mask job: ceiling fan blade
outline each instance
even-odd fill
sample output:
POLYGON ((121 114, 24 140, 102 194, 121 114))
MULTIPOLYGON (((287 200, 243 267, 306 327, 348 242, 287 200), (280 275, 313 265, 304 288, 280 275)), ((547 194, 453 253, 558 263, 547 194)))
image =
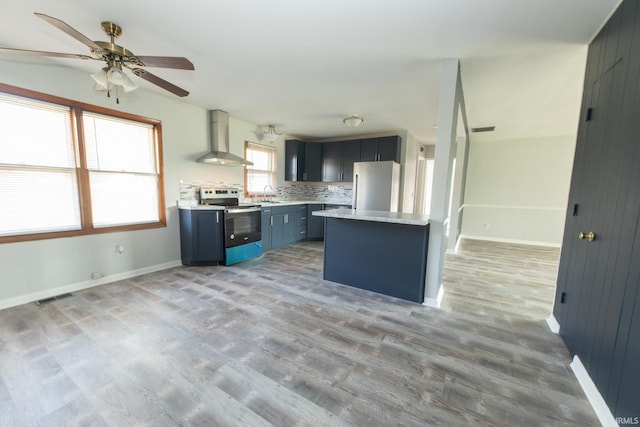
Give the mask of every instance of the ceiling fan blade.
POLYGON ((167 68, 189 70, 194 70, 194 66, 187 58, 181 57, 153 56, 136 56, 142 65, 152 67, 167 68))
POLYGON ((189 95, 189 92, 145 70, 139 68, 135 68, 131 70, 135 75, 144 79, 180 97, 184 97, 189 95))
POLYGON ((100 46, 76 30, 66 23, 58 19, 41 13, 35 12, 35 15, 45 20, 57 28, 61 30, 87 46, 92 49, 101 50, 100 46))
POLYGON ((58 57, 69 58, 84 59, 82 60, 92 59, 96 60, 98 59, 87 55, 77 54, 73 54, 53 52, 32 50, 19 49, 5 48, 0 48, 0 53, 19 54, 37 56, 43 56, 58 57))

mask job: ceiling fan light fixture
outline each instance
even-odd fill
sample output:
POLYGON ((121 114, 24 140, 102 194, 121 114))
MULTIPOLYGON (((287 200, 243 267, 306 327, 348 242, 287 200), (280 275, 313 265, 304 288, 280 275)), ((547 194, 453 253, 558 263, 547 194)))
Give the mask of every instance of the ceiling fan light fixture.
POLYGON ((138 88, 138 87, 132 79, 127 75, 123 73, 124 77, 122 85, 125 92, 126 93, 130 92, 138 88))
POLYGON ((107 73, 107 69, 106 67, 93 74, 91 74, 91 76, 94 80, 98 86, 105 90, 109 90, 109 79, 107 73))
POLYGON ((349 127, 354 128, 359 126, 363 123, 364 119, 360 115, 356 114, 351 114, 353 115, 348 116, 343 119, 343 123, 344 123, 349 127))
POLYGON ((114 83, 113 84, 122 86, 124 83, 125 77, 126 77, 122 70, 116 67, 110 67, 107 73, 110 82, 114 83))
POLYGON ((125 92, 130 92, 134 90, 138 87, 132 79, 117 65, 110 65, 91 75, 91 76, 96 82, 100 89, 105 90, 110 90, 113 85, 122 86, 125 92))

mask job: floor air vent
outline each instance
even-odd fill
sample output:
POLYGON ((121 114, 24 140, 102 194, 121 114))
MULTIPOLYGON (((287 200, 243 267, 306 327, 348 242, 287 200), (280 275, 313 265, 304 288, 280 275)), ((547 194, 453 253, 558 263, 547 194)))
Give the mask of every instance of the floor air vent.
POLYGON ((64 293, 66 294, 62 294, 55 296, 35 301, 35 304, 40 305, 46 304, 56 300, 58 300, 73 296, 73 294, 69 293, 64 293))

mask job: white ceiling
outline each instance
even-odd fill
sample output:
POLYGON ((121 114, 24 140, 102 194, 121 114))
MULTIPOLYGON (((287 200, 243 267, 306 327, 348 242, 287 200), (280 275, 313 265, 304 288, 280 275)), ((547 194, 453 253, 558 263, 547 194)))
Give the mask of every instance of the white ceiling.
MULTIPOLYGON (((100 28, 100 21, 111 20, 124 29, 117 43, 140 55, 185 56, 195 64, 195 72, 154 68, 149 71, 191 92, 183 101, 209 109, 224 109, 233 117, 259 124, 276 123, 279 131, 305 138, 325 138, 406 129, 423 142, 434 141, 439 87, 439 59, 460 57, 469 126, 496 125, 495 139, 567 134, 575 132, 582 87, 586 46, 621 0, 349 0, 185 0, 178 2, 151 0, 22 0, 3 3, 0 19, 0 47, 89 54, 87 47, 34 15, 36 11, 61 19, 92 40, 108 40, 100 28), (360 128, 348 129, 341 119, 351 113, 360 113, 366 120, 360 128)), ((102 67, 99 62, 71 59, 54 60, 92 73, 102 67)), ((174 96, 134 76, 140 87, 174 96)), ((0 62, 22 60, 11 55, 0 54, 0 62)), ((87 81, 78 84, 94 84, 87 74, 87 81)))

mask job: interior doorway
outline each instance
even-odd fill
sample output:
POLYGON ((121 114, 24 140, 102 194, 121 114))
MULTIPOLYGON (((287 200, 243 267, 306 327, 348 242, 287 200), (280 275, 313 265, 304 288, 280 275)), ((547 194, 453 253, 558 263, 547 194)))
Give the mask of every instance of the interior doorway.
POLYGON ((434 145, 425 145, 420 148, 419 155, 417 161, 416 184, 416 195, 414 205, 414 212, 423 215, 429 215, 431 207, 431 201, 433 182, 434 160, 434 145))

